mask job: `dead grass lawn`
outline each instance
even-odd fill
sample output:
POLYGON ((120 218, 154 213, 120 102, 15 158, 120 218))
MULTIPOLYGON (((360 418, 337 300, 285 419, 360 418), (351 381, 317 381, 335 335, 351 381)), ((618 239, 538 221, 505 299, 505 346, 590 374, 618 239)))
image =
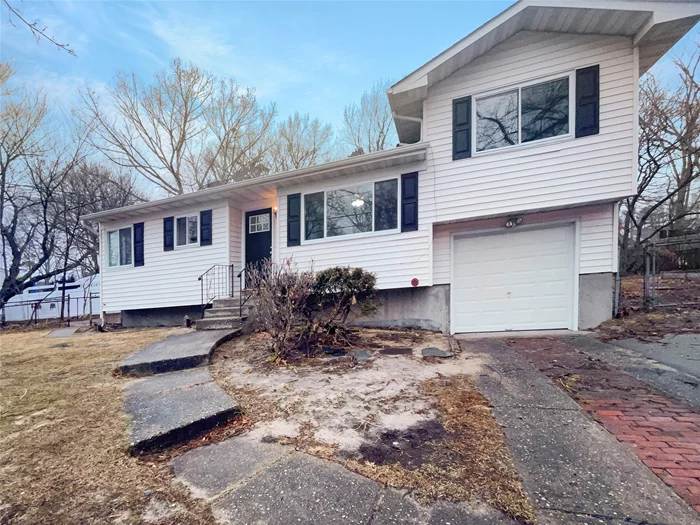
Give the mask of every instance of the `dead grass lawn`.
POLYGON ((133 523, 162 518, 169 523, 214 523, 207 505, 189 498, 187 489, 173 482, 166 463, 130 457, 126 452, 126 419, 122 411, 121 379, 114 377, 111 372, 119 361, 135 350, 182 329, 148 329, 103 333, 91 332, 64 339, 45 339, 46 331, 0 334, 0 390, 2 394, 2 411, 0 415, 0 523, 133 523))

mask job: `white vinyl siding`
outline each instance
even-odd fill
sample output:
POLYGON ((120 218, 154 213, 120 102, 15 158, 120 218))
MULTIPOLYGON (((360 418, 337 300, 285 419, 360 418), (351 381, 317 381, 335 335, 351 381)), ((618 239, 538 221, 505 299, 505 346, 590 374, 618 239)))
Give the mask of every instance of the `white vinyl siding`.
POLYGON ((242 213, 240 209, 231 207, 229 209, 229 228, 230 256, 229 263, 233 264, 235 277, 234 288, 237 293, 240 289, 238 275, 243 268, 242 260, 244 239, 242 231, 242 213))
POLYGON ((290 258, 300 268, 312 268, 319 270, 334 266, 360 267, 376 274, 378 287, 382 289, 410 287, 412 278, 418 278, 420 286, 431 285, 431 268, 432 200, 427 198, 429 186, 433 183, 430 177, 419 171, 419 229, 413 232, 379 231, 357 234, 347 238, 341 236, 305 242, 300 246, 287 247, 287 195, 298 193, 306 194, 336 188, 346 183, 353 186, 395 178, 400 178, 401 174, 417 171, 417 167, 409 165, 398 168, 384 169, 322 183, 316 183, 287 187, 279 190, 278 204, 279 208, 279 242, 278 246, 279 260, 290 258))
MULTIPOLYGON (((614 233, 614 204, 601 205, 528 215, 524 215, 522 225, 512 230, 517 231, 519 227, 578 218, 580 231, 579 240, 579 274, 617 272, 615 255, 617 248, 617 239, 614 233)), ((462 224, 436 225, 434 229, 433 248, 433 284, 450 284, 450 245, 451 233, 481 231, 502 228, 507 220, 502 218, 474 221, 462 224)))
POLYGON ((111 313, 123 310, 193 305, 199 305, 201 301, 200 284, 197 279, 204 272, 214 264, 226 264, 229 258, 228 206, 221 202, 217 204, 202 204, 196 207, 168 212, 153 213, 146 218, 136 218, 102 225, 102 243, 106 243, 106 232, 129 226, 136 222, 144 222, 144 267, 109 267, 105 258, 106 250, 102 250, 101 278, 103 311, 111 313), (204 209, 212 209, 212 246, 191 246, 187 249, 163 250, 163 218, 171 216, 198 215, 204 209))
POLYGON ((447 221, 521 211, 559 207, 619 199, 634 192, 636 162, 635 139, 636 132, 635 97, 637 86, 635 59, 630 38, 521 32, 430 89, 424 105, 424 139, 430 142, 427 165, 434 170, 435 188, 429 197, 435 201, 436 221, 447 221), (583 138, 554 138, 476 154, 472 157, 459 160, 452 159, 452 103, 454 99, 507 89, 526 83, 568 74, 575 69, 600 64, 600 134, 583 138))

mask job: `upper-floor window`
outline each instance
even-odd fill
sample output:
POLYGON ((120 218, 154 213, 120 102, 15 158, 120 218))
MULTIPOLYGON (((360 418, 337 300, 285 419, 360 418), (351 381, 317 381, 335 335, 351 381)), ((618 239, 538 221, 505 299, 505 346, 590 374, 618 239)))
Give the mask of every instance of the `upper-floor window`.
POLYGON ((388 180, 303 195, 304 215, 304 239, 309 240, 377 231, 393 230, 398 228, 398 178, 388 180))
POLYGON ((176 220, 176 226, 177 230, 176 235, 176 246, 184 246, 190 244, 198 244, 198 215, 191 215, 193 216, 179 217, 176 220))
POLYGON ((515 88, 499 93, 475 98, 474 109, 475 133, 475 146, 477 152, 485 151, 553 137, 569 135, 571 126, 570 76, 515 88))
POLYGON ((133 243, 132 228, 128 227, 117 230, 108 232, 108 263, 110 267, 131 265, 133 261, 133 243))

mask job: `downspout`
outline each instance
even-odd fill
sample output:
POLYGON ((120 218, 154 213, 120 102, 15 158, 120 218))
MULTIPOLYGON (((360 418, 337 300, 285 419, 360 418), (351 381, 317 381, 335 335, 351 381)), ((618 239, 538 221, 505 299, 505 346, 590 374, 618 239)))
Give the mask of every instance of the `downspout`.
MULTIPOLYGON (((394 111, 392 111, 392 116, 394 119, 410 121, 419 123, 420 127, 420 134, 418 143, 423 142, 423 119, 416 117, 412 117, 399 115, 394 111)), ((398 144, 402 146, 408 145, 410 144, 400 143, 398 144)))

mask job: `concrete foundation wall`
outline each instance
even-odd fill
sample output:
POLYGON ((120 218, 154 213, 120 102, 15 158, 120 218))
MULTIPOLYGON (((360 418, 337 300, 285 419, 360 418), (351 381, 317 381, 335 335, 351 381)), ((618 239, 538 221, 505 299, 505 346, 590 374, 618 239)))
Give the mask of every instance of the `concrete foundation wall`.
POLYGON ((201 305, 159 308, 131 310, 122 310, 121 319, 122 326, 126 328, 139 327, 172 326, 182 326, 184 322, 183 320, 185 315, 189 316, 193 321, 201 318, 201 305))
POLYGON ((377 295, 381 304, 378 310, 373 316, 357 319, 353 324, 363 326, 386 327, 407 327, 449 332, 449 319, 450 289, 449 285, 438 285, 429 287, 393 289, 380 291, 377 295))
POLYGON ((579 276, 579 312, 578 329, 583 330, 594 328, 604 321, 611 318, 613 305, 613 289, 614 277, 612 273, 598 273, 594 274, 583 274, 579 276))

